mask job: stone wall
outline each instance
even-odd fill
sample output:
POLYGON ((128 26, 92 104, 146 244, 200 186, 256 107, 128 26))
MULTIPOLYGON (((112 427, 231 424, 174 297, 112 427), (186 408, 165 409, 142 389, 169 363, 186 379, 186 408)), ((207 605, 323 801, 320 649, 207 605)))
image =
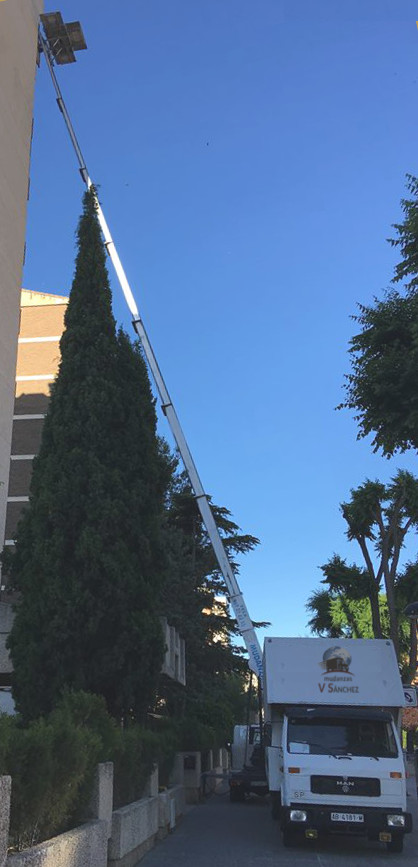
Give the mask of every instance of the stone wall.
POLYGON ((175 779, 172 787, 159 794, 158 769, 154 770, 145 789, 145 795, 141 800, 113 812, 113 763, 103 763, 98 766, 92 798, 87 812, 85 824, 22 852, 7 855, 11 784, 10 777, 0 777, 0 867, 134 867, 145 853, 160 839, 175 828, 185 810, 185 797, 182 782, 182 762, 175 762, 175 779))
POLYGON ((86 824, 23 852, 9 855, 6 863, 7 867, 106 867, 108 843, 106 823, 102 821, 95 821, 86 824))
MULTIPOLYGON (((185 811, 187 802, 196 803, 201 799, 204 788, 200 772, 200 753, 177 753, 169 788, 160 793, 157 767, 151 775, 142 799, 112 813, 113 795, 113 764, 108 762, 98 765, 93 793, 86 817, 86 823, 66 833, 19 853, 7 855, 11 784, 10 777, 0 777, 0 867, 135 867, 146 852, 152 848, 156 841, 174 830, 185 811)), ((212 784, 206 781, 207 794, 217 789, 228 764, 228 755, 224 749, 205 757, 212 773, 212 784)))

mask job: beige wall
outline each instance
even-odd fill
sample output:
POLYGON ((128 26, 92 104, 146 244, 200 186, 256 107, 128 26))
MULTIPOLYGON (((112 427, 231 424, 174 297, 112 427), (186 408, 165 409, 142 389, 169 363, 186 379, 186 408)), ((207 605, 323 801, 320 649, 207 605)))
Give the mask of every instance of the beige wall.
POLYGON ((1 0, 0 5, 0 253, 0 498, 0 551, 3 544, 12 424, 20 298, 25 237, 26 210, 33 108, 33 95, 36 66, 38 17, 43 8, 43 0, 1 0))

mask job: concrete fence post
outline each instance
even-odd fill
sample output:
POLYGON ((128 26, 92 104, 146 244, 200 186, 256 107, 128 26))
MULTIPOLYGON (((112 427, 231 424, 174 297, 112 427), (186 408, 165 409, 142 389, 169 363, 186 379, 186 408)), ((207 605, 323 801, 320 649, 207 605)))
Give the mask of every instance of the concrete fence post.
POLYGON ((113 773, 114 769, 113 762, 105 762, 97 765, 92 794, 85 818, 90 820, 97 819, 106 821, 107 837, 110 838, 112 830, 113 792, 113 773))
POLYGON ((158 796, 159 784, 159 772, 158 765, 155 765, 145 785, 142 797, 154 797, 158 796))
POLYGON ((173 766, 171 772, 169 779, 169 785, 173 786, 179 785, 184 786, 184 753, 176 753, 173 766))
POLYGON ((11 776, 0 776, 0 867, 5 867, 7 859, 7 853, 9 837, 10 805, 11 793, 11 776))
POLYGON ((186 803, 191 804, 195 804, 199 803, 201 796, 201 753, 197 751, 182 752, 183 759, 184 777, 184 783, 186 799, 186 803))
POLYGON ((221 766, 224 771, 228 770, 230 766, 230 755, 227 749, 222 747, 221 752, 221 766))

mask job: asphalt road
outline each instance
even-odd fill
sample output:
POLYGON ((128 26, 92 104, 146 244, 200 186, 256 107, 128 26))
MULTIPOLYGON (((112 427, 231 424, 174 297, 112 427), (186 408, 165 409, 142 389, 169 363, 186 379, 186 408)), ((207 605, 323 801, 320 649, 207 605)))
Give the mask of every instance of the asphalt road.
POLYGON ((403 854, 389 854, 383 844, 369 842, 363 839, 337 837, 318 842, 305 841, 289 850, 283 847, 277 823, 271 820, 268 800, 253 798, 244 803, 230 804, 227 795, 212 795, 205 803, 190 809, 174 832, 161 842, 141 860, 140 867, 273 867, 360 867, 394 865, 406 867, 418 867, 418 815, 415 821, 416 830, 405 837, 403 854))

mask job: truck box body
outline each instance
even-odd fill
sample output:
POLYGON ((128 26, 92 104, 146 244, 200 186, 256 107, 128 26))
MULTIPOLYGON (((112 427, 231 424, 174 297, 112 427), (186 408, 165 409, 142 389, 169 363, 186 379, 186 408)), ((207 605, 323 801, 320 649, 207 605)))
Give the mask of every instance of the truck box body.
POLYGON ((294 705, 298 704, 349 705, 373 707, 400 707, 404 705, 404 695, 397 662, 392 642, 385 640, 303 638, 267 638, 264 647, 264 678, 265 702, 269 705, 294 705))
POLYGON ((285 841, 297 832, 313 837, 321 833, 358 833, 386 842, 389 849, 401 851, 404 832, 411 830, 411 817, 406 808, 406 775, 398 728, 400 713, 405 701, 397 660, 392 643, 386 640, 291 638, 269 638, 264 641, 264 690, 265 716, 271 735, 266 751, 267 776, 274 814, 280 819, 285 841))

